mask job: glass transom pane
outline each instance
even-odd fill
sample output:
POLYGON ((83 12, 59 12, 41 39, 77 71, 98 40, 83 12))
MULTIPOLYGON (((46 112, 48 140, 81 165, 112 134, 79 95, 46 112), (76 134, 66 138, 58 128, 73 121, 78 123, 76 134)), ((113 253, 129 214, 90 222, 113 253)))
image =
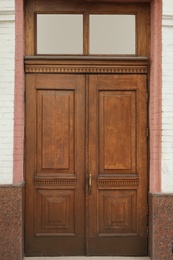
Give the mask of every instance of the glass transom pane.
POLYGON ((114 54, 121 55, 133 55, 136 53, 135 48, 136 48, 135 43, 135 26, 136 28, 135 21, 135 15, 115 15, 109 14, 107 15, 98 14, 89 16, 90 22, 90 49, 89 54, 99 54, 116 55, 114 54))
POLYGON ((83 15, 79 14, 37 14, 37 54, 83 54, 83 15))

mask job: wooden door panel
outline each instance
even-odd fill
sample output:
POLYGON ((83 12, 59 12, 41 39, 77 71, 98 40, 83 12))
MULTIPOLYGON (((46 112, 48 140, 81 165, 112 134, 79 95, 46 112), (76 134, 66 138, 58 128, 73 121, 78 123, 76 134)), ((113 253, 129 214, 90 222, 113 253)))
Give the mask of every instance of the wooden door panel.
POLYGON ((38 173, 42 173, 47 172, 59 174, 65 173, 68 174, 74 174, 74 152, 73 154, 74 146, 74 91, 65 91, 53 90, 47 91, 37 90, 37 99, 38 121, 37 126, 38 132, 37 134, 38 138, 37 147, 38 151, 37 153, 38 169, 38 173))
POLYGON ((110 91, 106 91, 100 90, 99 93, 99 137, 100 151, 99 156, 100 170, 100 174, 104 174, 127 173, 136 173, 136 163, 135 159, 136 149, 136 114, 135 116, 136 108, 136 91, 124 91, 126 90, 118 91, 114 90, 110 91))
POLYGON ((75 189, 70 190, 66 190, 50 189, 37 188, 36 193, 36 229, 35 231, 37 236, 47 235, 48 236, 73 236, 77 235, 75 229, 75 189))
POLYGON ((92 176, 92 188, 89 193, 89 247, 88 252, 92 255, 147 255, 147 138, 146 134, 147 116, 146 93, 146 75, 89 75, 89 172, 92 176))
POLYGON ((26 108, 26 206, 26 255, 85 255, 85 240, 84 236, 85 232, 84 216, 85 206, 84 196, 85 170, 85 98, 85 79, 83 75, 45 75, 34 74, 26 76, 26 93, 27 97, 26 108))
POLYGON ((136 190, 124 190, 120 189, 114 190, 108 190, 104 189, 98 191, 99 204, 98 207, 98 236, 102 237, 107 236, 119 236, 123 234, 128 236, 129 234, 134 235, 138 234, 137 233, 136 212, 136 202, 137 194, 136 190))
POLYGON ((143 237, 133 236, 133 240, 131 236, 119 236, 115 237, 111 236, 112 237, 106 237, 102 238, 102 237, 97 238, 95 237, 90 237, 89 244, 89 255, 94 255, 99 256, 103 255, 110 256, 140 256, 147 255, 147 248, 146 239, 143 237))

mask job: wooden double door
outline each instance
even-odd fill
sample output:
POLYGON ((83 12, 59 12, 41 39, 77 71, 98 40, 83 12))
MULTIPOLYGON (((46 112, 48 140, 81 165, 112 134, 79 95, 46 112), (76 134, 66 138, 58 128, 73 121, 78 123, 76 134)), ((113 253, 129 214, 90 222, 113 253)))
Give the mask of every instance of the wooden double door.
POLYGON ((145 74, 26 74, 26 188, 25 233, 25 251, 26 255, 103 255, 147 255, 147 109, 146 94, 147 90, 145 74))

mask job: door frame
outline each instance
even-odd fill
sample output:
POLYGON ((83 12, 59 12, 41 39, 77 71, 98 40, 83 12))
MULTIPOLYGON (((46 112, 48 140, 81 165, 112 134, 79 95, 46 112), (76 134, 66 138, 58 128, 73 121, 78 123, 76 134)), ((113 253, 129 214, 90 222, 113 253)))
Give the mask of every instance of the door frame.
MULTIPOLYGON (((26 10, 29 10, 26 13, 26 47, 25 68, 25 74, 36 73, 42 74, 62 73, 64 74, 69 73, 73 73, 82 74, 80 73, 89 74, 93 74, 97 73, 102 74, 102 73, 115 74, 144 74, 149 78, 149 59, 148 61, 149 53, 149 26, 148 21, 146 26, 146 34, 148 35, 145 40, 145 43, 143 47, 139 48, 138 56, 132 57, 102 56, 98 57, 90 56, 46 56, 36 55, 35 43, 34 39, 35 33, 33 33, 35 30, 35 23, 34 21, 35 17, 34 8, 35 8, 34 4, 29 4, 33 1, 28 1, 26 4, 26 10)), ((40 6, 38 12, 43 12, 44 7, 40 6)), ((133 8, 139 4, 135 4, 134 3, 133 8)), ((149 19, 149 12, 148 17, 146 21, 149 19)), ((121 6, 123 7, 123 3, 121 6)))
MULTIPOLYGON (((148 59, 144 57, 130 59, 128 58, 118 59, 120 58, 109 59, 101 57, 96 60, 91 58, 87 59, 80 59, 76 58, 67 60, 70 61, 70 66, 68 62, 68 64, 64 65, 64 59, 55 59, 53 60, 49 58, 42 57, 26 57, 25 62, 25 69, 26 75, 32 74, 34 75, 39 74, 48 75, 59 74, 79 74, 77 75, 84 74, 88 74, 92 75, 99 74, 107 74, 112 75, 110 74, 123 75, 145 75, 147 79, 149 64, 148 59), (88 65, 92 62, 92 66, 88 65)), ((88 194, 88 185, 86 180, 86 195, 89 201, 88 194)), ((88 162, 86 157, 86 167, 88 167, 88 162)), ((146 93, 146 99, 148 95, 148 90, 146 93)), ((88 102, 86 101, 87 106, 86 111, 88 108, 88 102)), ((88 216, 87 214, 86 219, 88 223, 88 216)), ((88 234, 88 228, 85 233, 88 234)), ((87 180, 89 177, 87 174, 87 180)), ((86 205, 89 203, 86 201, 86 205)), ((89 226, 88 224, 87 222, 87 226, 89 226)), ((88 246, 86 243, 86 247, 88 246)), ((147 128, 146 133, 147 135, 147 128)), ((87 138, 88 141, 88 135, 87 138)), ((87 155, 87 150, 86 153, 87 155)), ((87 169, 86 170, 88 173, 87 169)))

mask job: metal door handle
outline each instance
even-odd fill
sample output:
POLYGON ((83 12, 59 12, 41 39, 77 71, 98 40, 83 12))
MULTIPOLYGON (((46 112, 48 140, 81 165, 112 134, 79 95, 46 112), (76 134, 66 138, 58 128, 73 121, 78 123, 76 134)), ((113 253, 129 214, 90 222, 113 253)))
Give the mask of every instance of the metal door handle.
POLYGON ((89 174, 89 190, 93 189, 92 188, 92 176, 93 175, 89 174))

